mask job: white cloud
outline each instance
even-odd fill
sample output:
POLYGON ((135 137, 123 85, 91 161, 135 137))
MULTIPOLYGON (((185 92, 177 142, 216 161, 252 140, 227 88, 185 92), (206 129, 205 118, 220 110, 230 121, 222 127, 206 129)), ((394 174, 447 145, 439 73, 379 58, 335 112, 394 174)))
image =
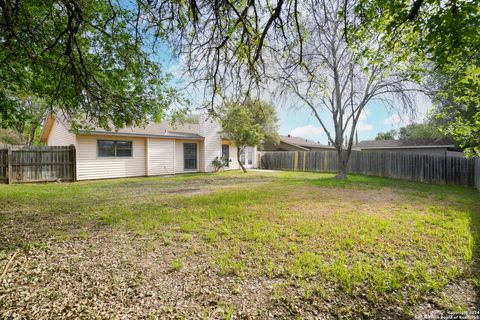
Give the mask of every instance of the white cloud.
POLYGON ((432 103, 430 99, 425 95, 420 93, 415 96, 415 108, 414 112, 410 112, 404 111, 399 110, 398 112, 390 114, 391 115, 383 120, 383 124, 391 126, 395 128, 402 127, 414 123, 420 123, 425 121, 429 110, 432 108, 432 103))
POLYGON ((389 125, 395 127, 400 127, 412 123, 413 119, 407 114, 393 114, 386 118, 385 118, 383 122, 385 125, 389 125))
POLYGON ((374 129, 373 126, 374 125, 364 123, 360 121, 357 124, 356 129, 358 132, 362 132, 371 131, 374 129))
POLYGON ((312 125, 308 125, 306 126, 298 127, 292 130, 290 133, 292 136, 305 138, 308 139, 316 139, 324 134, 324 132, 322 128, 316 127, 312 125))
POLYGON ((358 119, 358 121, 356 127, 357 132, 362 132, 371 131, 374 129, 372 125, 364 122, 368 120, 368 117, 369 113, 365 108, 360 115, 358 119))

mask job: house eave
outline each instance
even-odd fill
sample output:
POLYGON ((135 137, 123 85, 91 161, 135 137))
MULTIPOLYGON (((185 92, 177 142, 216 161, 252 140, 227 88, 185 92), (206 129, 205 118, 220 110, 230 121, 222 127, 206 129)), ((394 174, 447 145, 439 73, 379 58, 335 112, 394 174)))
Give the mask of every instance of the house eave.
POLYGON ((55 118, 49 113, 42 128, 40 135, 40 142, 45 142, 47 141, 53 126, 54 122, 55 122, 55 118))
POLYGON ((81 130, 76 134, 91 135, 108 135, 113 136, 136 137, 156 138, 165 139, 173 139, 194 140, 203 141, 206 139, 201 136, 188 136, 171 134, 157 135, 153 134, 131 133, 116 132, 100 131, 95 131, 81 130))

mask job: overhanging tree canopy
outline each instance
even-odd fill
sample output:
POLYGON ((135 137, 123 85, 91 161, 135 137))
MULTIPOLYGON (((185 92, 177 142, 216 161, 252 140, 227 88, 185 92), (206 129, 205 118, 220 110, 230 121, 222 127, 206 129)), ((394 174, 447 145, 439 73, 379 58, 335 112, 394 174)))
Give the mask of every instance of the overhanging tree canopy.
MULTIPOLYGON (((299 52, 297 63, 302 64, 304 57, 304 42, 308 35, 303 32, 303 19, 310 14, 304 10, 306 2, 295 0, 240 1, 226 0, 217 1, 197 0, 185 1, 135 0, 127 1, 99 0, 86 1, 49 0, 45 1, 3 0, 0 4, 0 62, 0 88, 8 99, 33 95, 57 104, 70 114, 87 114, 103 126, 107 126, 110 120, 117 126, 139 123, 149 117, 155 118, 174 100, 172 92, 165 84, 166 79, 159 65, 149 54, 146 44, 169 43, 181 58, 195 83, 201 81, 205 84, 209 105, 213 108, 217 103, 214 98, 221 96, 233 96, 259 87, 265 78, 266 53, 274 44, 285 43, 284 50, 291 50, 293 45, 299 52), (296 43, 286 41, 290 35, 295 35, 296 43)), ((348 43, 352 33, 375 30, 386 35, 382 40, 393 48, 400 48, 405 52, 413 52, 445 73, 459 75, 460 79, 472 81, 473 87, 480 82, 477 71, 480 37, 478 30, 480 11, 478 1, 449 1, 417 0, 410 3, 402 0, 343 0, 342 16, 347 27, 343 31, 348 43), (346 18, 352 12, 359 18, 353 21, 346 18)), ((469 95, 468 105, 479 105, 478 95, 469 95)), ((456 117, 458 123, 477 123, 471 118, 456 117)), ((454 91, 464 101, 462 89, 454 91)), ((2 108, 12 106, 6 101, 2 108)), ((459 128, 458 133, 470 131, 459 128)))
POLYGON ((5 0, 0 2, 0 91, 3 97, 1 103, 3 118, 17 116, 15 104, 28 98, 42 99, 53 109, 57 107, 73 118, 80 117, 90 119, 102 127, 114 126, 118 127, 142 123, 148 119, 159 119, 164 111, 176 98, 175 92, 168 85, 168 77, 162 72, 160 64, 155 61, 145 46, 147 35, 139 33, 137 11, 132 4, 123 7, 116 2, 105 0, 84 1, 80 0, 5 0))

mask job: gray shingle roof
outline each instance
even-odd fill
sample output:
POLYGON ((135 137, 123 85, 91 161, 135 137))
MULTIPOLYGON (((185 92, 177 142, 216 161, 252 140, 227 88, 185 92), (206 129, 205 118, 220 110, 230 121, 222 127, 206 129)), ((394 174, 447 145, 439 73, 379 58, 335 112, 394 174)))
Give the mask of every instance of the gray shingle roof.
POLYGON ((313 148, 334 148, 331 146, 325 145, 303 138, 298 137, 294 137, 290 135, 284 136, 285 135, 280 135, 280 141, 288 144, 302 146, 302 147, 313 148))
POLYGON ((427 148, 442 147, 453 147, 454 145, 453 140, 446 138, 434 138, 430 139, 414 139, 392 140, 368 140, 360 142, 353 147, 358 148, 376 148, 380 149, 385 148, 392 148, 423 147, 427 148))
MULTIPOLYGON (((205 138, 198 134, 199 130, 199 124, 187 123, 173 127, 169 124, 165 122, 160 123, 150 122, 144 127, 128 127, 110 131, 104 129, 100 127, 94 127, 78 131, 82 134, 100 134, 126 136, 140 136, 149 137, 187 139, 203 140, 205 138)), ((65 125, 67 129, 71 131, 70 123, 66 118, 60 115, 56 118, 65 125)))

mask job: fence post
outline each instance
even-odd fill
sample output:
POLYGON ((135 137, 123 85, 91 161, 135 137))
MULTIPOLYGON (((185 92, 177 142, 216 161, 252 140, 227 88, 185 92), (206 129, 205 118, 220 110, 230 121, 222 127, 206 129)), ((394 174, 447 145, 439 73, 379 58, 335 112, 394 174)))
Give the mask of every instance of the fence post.
POLYGON ((13 179, 13 172, 12 163, 13 159, 12 154, 12 149, 10 145, 7 148, 7 178, 8 184, 11 184, 13 179))

